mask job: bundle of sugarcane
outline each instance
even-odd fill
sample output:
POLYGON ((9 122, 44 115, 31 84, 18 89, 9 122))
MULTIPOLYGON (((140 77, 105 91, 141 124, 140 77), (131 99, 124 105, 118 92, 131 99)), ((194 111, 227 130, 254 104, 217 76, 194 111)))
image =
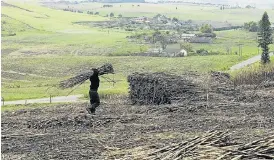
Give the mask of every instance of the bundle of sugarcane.
MULTIPOLYGON (((218 146, 225 146, 231 143, 228 138, 229 134, 225 132, 211 131, 209 132, 203 136, 196 137, 189 140, 165 146, 165 147, 154 150, 149 151, 147 155, 142 159, 147 159, 154 160, 159 159, 172 160, 176 159, 177 160, 186 158, 187 159, 199 159, 201 155, 200 150, 199 151, 200 146, 211 146, 215 148, 215 152, 222 153, 226 152, 222 150, 217 150, 218 146)), ((215 159, 220 155, 218 153, 217 156, 213 154, 211 156, 209 153, 207 159, 215 159)), ((203 154, 207 152, 209 148, 205 149, 207 150, 203 150, 203 154)))
POLYGON ((130 87, 129 96, 133 104, 158 104, 156 105, 163 104, 169 104, 173 101, 183 101, 190 98, 199 98, 199 94, 203 92, 201 88, 192 81, 189 77, 185 77, 170 75, 163 73, 134 73, 128 76, 128 80, 130 87))
POLYGON ((247 144, 243 144, 239 145, 233 149, 227 150, 229 149, 225 149, 226 153, 220 157, 218 158, 221 159, 230 159, 234 158, 243 159, 269 159, 273 160, 274 158, 274 137, 272 134, 271 136, 265 137, 264 137, 261 139, 251 142, 247 144))
MULTIPOLYGON (((71 88, 77 85, 77 84, 81 84, 83 83, 90 78, 93 74, 93 70, 90 70, 90 71, 83 73, 68 79, 60 82, 59 84, 59 88, 63 89, 70 88, 71 88)), ((104 65, 98 68, 97 67, 99 74, 100 75, 112 73, 114 73, 114 70, 111 64, 108 63, 104 65)))
POLYGON ((204 159, 209 160, 213 159, 224 160, 229 160, 233 159, 237 160, 244 159, 248 160, 249 159, 274 159, 274 136, 265 137, 247 144, 238 143, 232 140, 232 137, 230 133, 226 132, 213 131, 208 133, 201 137, 196 137, 187 141, 184 141, 179 143, 168 145, 164 147, 155 150, 155 149, 148 151, 146 155, 141 155, 143 159, 151 160, 162 159, 166 160, 193 159, 204 159))

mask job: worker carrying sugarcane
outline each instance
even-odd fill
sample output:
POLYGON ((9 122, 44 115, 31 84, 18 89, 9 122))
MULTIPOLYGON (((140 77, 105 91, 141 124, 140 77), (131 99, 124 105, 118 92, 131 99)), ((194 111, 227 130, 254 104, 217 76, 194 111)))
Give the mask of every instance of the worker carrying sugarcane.
POLYGON ((96 108, 100 105, 100 99, 97 91, 98 91, 100 81, 99 77, 99 73, 98 69, 94 68, 93 69, 92 68, 93 72, 92 76, 90 76, 90 83, 91 81, 89 93, 90 101, 90 106, 87 107, 87 110, 89 114, 91 114, 95 113, 96 108))

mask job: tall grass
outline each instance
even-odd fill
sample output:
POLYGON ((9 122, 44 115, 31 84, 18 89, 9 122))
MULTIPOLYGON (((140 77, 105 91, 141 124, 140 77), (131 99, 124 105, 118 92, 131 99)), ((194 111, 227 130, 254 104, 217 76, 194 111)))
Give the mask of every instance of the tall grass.
POLYGON ((242 84, 253 85, 260 84, 268 80, 274 80, 274 63, 271 63, 266 65, 258 64, 251 66, 240 71, 234 76, 233 80, 235 85, 244 85, 242 84))

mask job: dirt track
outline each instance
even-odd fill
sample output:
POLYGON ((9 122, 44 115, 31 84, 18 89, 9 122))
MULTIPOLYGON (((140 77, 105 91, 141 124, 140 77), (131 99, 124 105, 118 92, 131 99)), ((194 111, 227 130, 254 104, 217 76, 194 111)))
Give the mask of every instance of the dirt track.
MULTIPOLYGON (((231 68, 230 66, 230 70, 237 70, 252 64, 261 60, 261 55, 257 55, 257 56, 252 57, 242 62, 232 66, 231 68)), ((269 56, 273 56, 274 55, 272 51, 269 55, 269 56)))
POLYGON ((133 106, 125 99, 113 99, 105 100, 103 104, 98 109, 95 115, 87 115, 85 108, 88 103, 59 105, 52 107, 45 107, 36 109, 22 110, 14 112, 6 112, 2 113, 2 158, 7 159, 112 159, 118 158, 125 159, 133 159, 138 157, 138 154, 145 154, 147 150, 159 148, 169 144, 184 140, 187 140, 195 136, 204 134, 206 131, 215 130, 224 131, 228 130, 232 134, 231 136, 239 142, 249 142, 264 136, 273 134, 274 124, 274 111, 273 88, 258 90, 252 101, 248 100, 250 92, 246 88, 241 101, 224 103, 210 102, 208 107, 204 103, 161 105, 163 106, 133 106))

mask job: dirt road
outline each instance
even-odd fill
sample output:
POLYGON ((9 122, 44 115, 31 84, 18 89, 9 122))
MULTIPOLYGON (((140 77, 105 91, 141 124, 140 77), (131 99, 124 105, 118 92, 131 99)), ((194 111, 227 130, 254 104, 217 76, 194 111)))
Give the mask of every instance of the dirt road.
MULTIPOLYGON (((261 60, 261 55, 258 55, 256 56, 246 60, 231 67, 230 66, 230 70, 237 70, 249 65, 261 60)), ((270 56, 273 56, 274 54, 272 53, 274 52, 270 53, 270 56)))
MULTIPOLYGON (((85 95, 70 95, 68 96, 62 96, 56 97, 52 97, 50 101, 50 98, 33 99, 22 100, 10 101, 5 101, 4 104, 5 105, 23 104, 38 103, 53 103, 70 102, 81 102, 83 101, 79 99, 85 95)), ((2 100, 1 105, 3 105, 3 101, 2 100)))

